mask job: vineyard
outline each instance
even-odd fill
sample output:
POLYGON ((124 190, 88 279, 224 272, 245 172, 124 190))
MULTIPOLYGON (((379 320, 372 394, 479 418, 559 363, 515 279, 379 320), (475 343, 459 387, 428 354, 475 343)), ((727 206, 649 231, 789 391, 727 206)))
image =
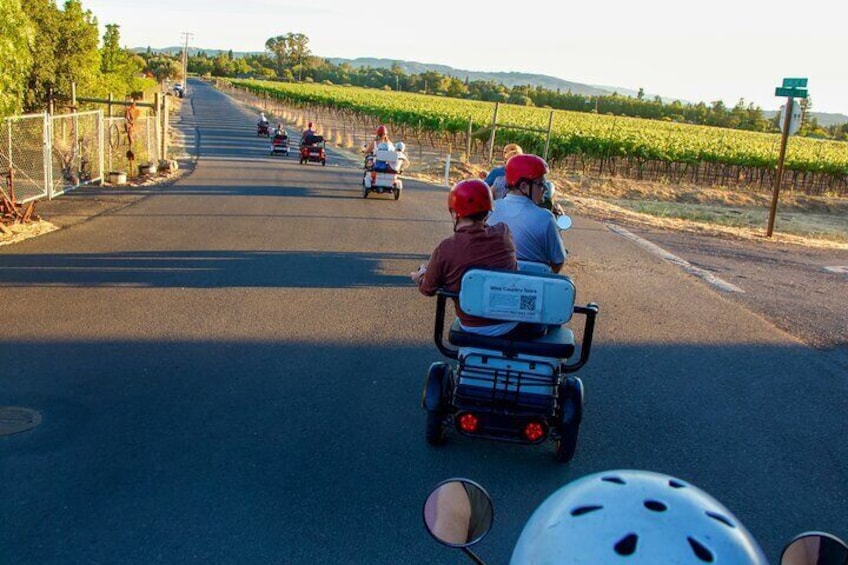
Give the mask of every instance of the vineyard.
MULTIPOLYGON (((553 112, 549 157, 551 164, 583 172, 642 178, 767 188, 773 185, 780 140, 779 135, 615 116, 557 110, 553 112)), ((487 142, 490 135, 494 105, 490 103, 409 93, 313 84, 271 83, 264 81, 236 80, 231 83, 260 95, 298 105, 320 106, 369 116, 396 128, 418 128, 441 135, 457 150, 464 146, 461 138, 470 130, 476 145, 487 142)), ((809 194, 848 194, 848 143, 793 137, 788 146, 784 179, 785 188, 803 191, 809 194)), ((501 104, 497 123, 546 130, 552 110, 501 104)), ((505 138, 541 155, 545 145, 545 134, 522 130, 498 128, 498 144, 505 138)))

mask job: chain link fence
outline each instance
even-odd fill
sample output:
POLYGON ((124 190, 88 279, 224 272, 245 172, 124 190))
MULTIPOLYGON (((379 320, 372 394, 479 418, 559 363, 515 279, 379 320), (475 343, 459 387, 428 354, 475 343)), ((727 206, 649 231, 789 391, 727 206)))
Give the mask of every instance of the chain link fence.
POLYGON ((137 118, 133 132, 133 142, 131 146, 125 130, 125 121, 123 117, 117 117, 105 118, 104 134, 105 138, 105 166, 108 171, 131 171, 134 166, 147 163, 158 163, 160 157, 160 133, 156 117, 151 115, 137 118), (128 156, 132 155, 132 161, 128 156))
POLYGON ((13 170, 15 197, 20 203, 47 197, 50 183, 50 170, 43 165, 49 158, 49 138, 49 122, 46 114, 12 116, 2 121, 2 136, 0 136, 0 170, 4 171, 13 170))
POLYGON ((102 148, 102 131, 103 117, 101 111, 91 111, 50 117, 51 147, 52 190, 48 196, 52 198, 63 194, 81 185, 103 179, 102 148))
POLYGON ((123 171, 134 177, 134 166, 151 163, 157 165, 161 157, 161 128, 155 114, 138 117, 133 133, 133 143, 130 147, 123 117, 106 118, 101 110, 58 115, 36 114, 3 118, 0 136, 0 171, 13 170, 15 198, 21 204, 40 199, 52 199, 80 186, 103 181, 109 171, 123 171))

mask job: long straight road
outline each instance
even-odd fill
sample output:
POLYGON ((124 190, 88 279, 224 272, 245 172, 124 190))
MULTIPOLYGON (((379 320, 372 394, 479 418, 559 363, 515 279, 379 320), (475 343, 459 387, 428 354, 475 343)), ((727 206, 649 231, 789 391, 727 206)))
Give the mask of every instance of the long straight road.
POLYGON ((450 231, 444 188, 408 181, 402 200, 359 196, 360 172, 332 153, 327 166, 299 165, 294 157, 268 156, 266 140, 254 137, 255 115, 204 84, 194 82, 182 122, 198 133, 198 160, 193 174, 177 184, 114 213, 0 250, 0 284, 4 330, 0 339, 0 406, 25 406, 42 412, 43 423, 31 431, 0 438, 0 562, 20 564, 117 563, 458 563, 466 558, 431 541, 420 520, 423 502, 432 485, 449 476, 467 476, 485 485, 495 502, 494 528, 477 550, 490 563, 506 563, 524 522, 547 495, 571 479, 609 468, 640 468, 674 474, 707 490, 737 514, 775 561, 784 542, 802 530, 819 529, 845 536, 848 495, 848 378, 841 367, 720 294, 594 222, 578 219, 566 238, 579 301, 601 304, 592 358, 582 373, 588 398, 576 457, 568 466, 554 463, 550 446, 532 448, 452 437, 447 445, 435 449, 424 444, 420 386, 429 363, 441 358, 431 339, 435 304, 414 289, 407 276, 450 231))

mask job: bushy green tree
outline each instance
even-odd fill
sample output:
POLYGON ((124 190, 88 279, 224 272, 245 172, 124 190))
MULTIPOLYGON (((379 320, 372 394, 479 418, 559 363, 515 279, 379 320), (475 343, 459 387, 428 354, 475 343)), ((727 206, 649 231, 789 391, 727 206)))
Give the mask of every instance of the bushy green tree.
POLYGON ((167 80, 178 79, 182 77, 182 68, 179 62, 172 57, 165 55, 160 55, 152 57, 148 62, 147 69, 153 76, 157 82, 161 83, 167 80))
POLYGON ((100 53, 98 45, 99 41, 97 20, 90 10, 84 10, 80 0, 66 0, 58 21, 58 29, 52 31, 58 38, 55 55, 57 63, 55 81, 57 92, 64 100, 70 99, 71 85, 75 83, 78 93, 99 93, 100 69, 100 53))
POLYGON ((27 79, 23 105, 26 112, 38 112, 46 109, 50 89, 55 86, 57 67, 56 48, 59 38, 57 31, 61 14, 53 0, 25 0, 21 5, 32 25, 35 39, 32 44, 32 65, 27 79))
POLYGON ((0 0, 0 59, 0 116, 10 115, 20 112, 23 107, 27 78, 31 71, 32 65, 31 51, 35 37, 33 25, 28 18, 22 8, 20 0, 0 0))

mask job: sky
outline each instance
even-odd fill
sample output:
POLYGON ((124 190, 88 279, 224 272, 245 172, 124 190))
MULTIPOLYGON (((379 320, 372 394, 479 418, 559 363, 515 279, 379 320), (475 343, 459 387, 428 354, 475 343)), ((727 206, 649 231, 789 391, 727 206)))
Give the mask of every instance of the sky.
POLYGON ((843 0, 770 1, 748 0, 715 0, 691 3, 684 0, 634 0, 494 2, 473 3, 454 0, 397 1, 309 0, 145 0, 143 12, 136 0, 82 0, 83 6, 97 16, 100 25, 118 23, 124 47, 165 47, 183 44, 182 32, 191 32, 190 47, 242 51, 263 51, 266 39, 291 32, 307 34, 314 56, 347 58, 378 57, 447 65, 461 70, 539 73, 578 83, 626 88, 690 102, 722 100, 731 107, 741 99, 767 110, 777 110, 786 100, 774 95, 783 78, 809 78, 808 89, 814 111, 848 115, 848 43, 845 31, 848 3, 843 0))

